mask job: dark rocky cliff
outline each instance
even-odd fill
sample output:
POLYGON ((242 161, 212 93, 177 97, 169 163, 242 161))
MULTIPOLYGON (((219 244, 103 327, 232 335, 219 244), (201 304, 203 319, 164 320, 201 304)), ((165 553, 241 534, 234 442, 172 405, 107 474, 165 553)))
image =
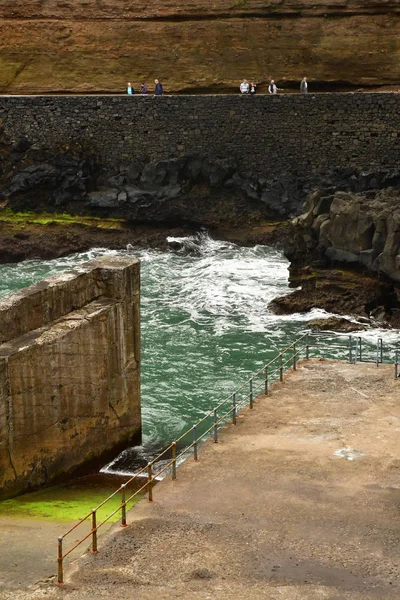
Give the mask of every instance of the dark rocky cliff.
MULTIPOLYGON (((54 212, 122 219, 133 226, 141 225, 152 229, 161 228, 155 243, 165 242, 168 229, 205 227, 240 243, 275 243, 283 247, 291 263, 290 280, 293 287, 302 287, 290 295, 273 302, 276 312, 305 311, 317 306, 336 313, 359 315, 395 325, 400 324, 400 172, 395 169, 362 171, 350 168, 333 169, 325 173, 297 176, 286 174, 270 179, 261 178, 250 171, 242 171, 233 158, 211 160, 205 156, 189 154, 167 160, 145 162, 136 159, 111 168, 100 164, 96 157, 76 147, 54 155, 44 150, 39 151, 24 138, 11 145, 3 134, 0 189, 4 209, 54 212), (270 228, 270 222, 288 220, 287 227, 270 228)), ((1 235, 0 254, 6 261, 32 256, 58 255, 93 245, 94 236, 64 239, 61 245, 39 237, 34 244, 29 231, 14 235, 18 242, 1 235)), ((120 247, 134 241, 127 231, 97 237, 102 244, 120 247)), ((146 235, 143 243, 152 245, 153 241, 146 235)))
POLYGON ((292 235, 285 240, 285 253, 291 262, 290 273, 292 287, 301 287, 288 297, 275 300, 273 306, 277 312, 290 312, 298 310, 307 310, 315 306, 325 308, 330 311, 343 314, 351 313, 374 319, 380 322, 389 322, 396 326, 400 324, 400 186, 377 190, 377 178, 370 175, 370 183, 364 193, 338 192, 329 195, 317 190, 304 205, 305 212, 292 222, 292 235))
MULTIPOLYGON (((245 98, 224 96, 157 98, 0 98, 0 115, 3 119, 0 143, 0 200, 4 210, 60 213, 122 219, 134 227, 163 228, 164 244, 167 229, 206 227, 219 236, 243 243, 284 243, 291 265, 291 283, 303 289, 275 305, 276 310, 305 310, 316 305, 338 312, 371 315, 395 321, 398 306, 399 266, 397 209, 400 186, 400 123, 399 118, 400 96, 396 94, 338 94, 314 96, 298 96, 245 98), (288 227, 271 232, 271 222, 293 219, 302 213, 289 234, 288 227)), ((0 239, 0 260, 14 260, 29 256, 44 256, 43 237, 36 244, 25 230, 11 239, 3 234, 0 239), (25 251, 14 250, 16 238, 25 251)), ((55 256, 92 246, 94 237, 64 239, 55 256)), ((126 231, 103 242, 117 248, 133 242, 126 231)))
POLYGON ((242 225, 242 220, 282 219, 297 213, 307 195, 314 189, 362 191, 367 185, 384 188, 398 181, 400 96, 396 94, 339 94, 310 96, 297 96, 244 98, 239 96, 176 97, 172 98, 76 97, 0 98, 0 116, 2 120, 2 168, 0 190, 4 203, 13 208, 45 209, 119 217, 146 223, 189 223, 197 226, 242 225))

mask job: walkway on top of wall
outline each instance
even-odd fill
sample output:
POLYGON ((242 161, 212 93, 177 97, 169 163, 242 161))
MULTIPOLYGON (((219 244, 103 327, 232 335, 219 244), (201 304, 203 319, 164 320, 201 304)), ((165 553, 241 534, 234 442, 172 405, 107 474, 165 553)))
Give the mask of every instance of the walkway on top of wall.
POLYGON ((285 385, 274 384, 271 397, 258 397, 253 411, 246 409, 240 415, 237 426, 227 425, 221 432, 218 445, 208 441, 200 450, 198 464, 190 458, 178 469, 177 481, 165 480, 154 489, 154 504, 141 501, 129 514, 129 527, 122 530, 117 526, 103 543, 98 555, 84 557, 61 590, 53 586, 29 596, 13 595, 12 599, 36 597, 79 599, 133 597, 137 600, 170 599, 257 600, 261 598, 293 600, 390 600, 399 598, 399 548, 400 524, 398 519, 399 485, 398 433, 400 420, 399 383, 393 380, 392 367, 312 360, 300 363, 297 372, 288 373, 285 385))
MULTIPOLYGON (((344 96, 342 95, 359 96, 396 95, 400 93, 400 86, 399 89, 368 91, 351 90, 343 91, 311 91, 306 95, 302 94, 296 90, 281 92, 275 95, 270 94, 266 91, 256 93, 256 97, 269 97, 273 99, 289 96, 315 97, 316 96, 344 96)), ((66 92, 42 94, 4 94, 0 93, 0 98, 44 98, 99 97, 103 98, 124 97, 132 99, 140 97, 145 98, 155 97, 154 93, 142 94, 139 91, 131 96, 121 91, 122 92, 108 93, 101 92, 95 93, 82 93, 66 92)), ((162 98, 192 98, 237 96, 244 97, 255 97, 250 94, 245 95, 236 90, 231 92, 209 93, 189 93, 191 94, 165 92, 162 98)))

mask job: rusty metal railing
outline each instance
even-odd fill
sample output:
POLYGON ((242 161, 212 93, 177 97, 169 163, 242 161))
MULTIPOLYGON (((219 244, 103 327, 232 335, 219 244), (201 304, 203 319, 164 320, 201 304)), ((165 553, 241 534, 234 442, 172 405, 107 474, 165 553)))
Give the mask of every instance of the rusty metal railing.
MULTIPOLYGON (((380 337, 373 351, 373 359, 371 353, 371 344, 365 341, 363 346, 361 337, 348 336, 345 344, 330 343, 325 346, 313 341, 323 338, 323 334, 314 335, 307 332, 273 358, 241 386, 206 414, 144 467, 138 471, 109 496, 66 532, 58 538, 58 573, 57 582, 61 585, 64 581, 63 567, 65 558, 91 537, 91 553, 98 553, 98 530, 120 511, 121 515, 121 527, 127 527, 127 506, 147 491, 149 503, 153 501, 153 488, 156 480, 163 474, 170 470, 173 481, 177 476, 177 462, 190 454, 197 462, 199 445, 207 436, 212 436, 214 443, 218 443, 218 428, 229 420, 236 426, 238 411, 246 405, 253 410, 256 398, 261 392, 268 397, 271 383, 276 380, 283 382, 285 370, 290 369, 296 370, 300 355, 309 360, 311 349, 314 357, 331 355, 333 350, 341 352, 342 358, 346 358, 349 363, 366 362, 376 363, 377 367, 384 362, 383 343, 380 337), (64 539, 84 523, 88 525, 88 532, 65 552, 64 539), (99 509, 119 495, 120 503, 109 515, 99 522, 97 518, 99 509), (166 456, 172 457, 159 470, 155 470, 159 461, 166 456), (140 487, 127 495, 128 488, 135 485, 140 487), (182 448, 177 452, 178 444, 182 448), (144 477, 146 482, 141 485, 144 477)), ((394 362, 394 378, 399 379, 399 351, 395 350, 394 362)), ((335 336, 335 340, 339 340, 342 336, 335 336)))

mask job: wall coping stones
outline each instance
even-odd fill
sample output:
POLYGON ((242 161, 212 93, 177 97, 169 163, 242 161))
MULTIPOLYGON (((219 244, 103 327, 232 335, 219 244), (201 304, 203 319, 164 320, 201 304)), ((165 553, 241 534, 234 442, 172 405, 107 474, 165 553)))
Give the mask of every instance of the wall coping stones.
POLYGON ((21 336, 31 331, 41 328, 71 312, 77 310, 102 297, 120 299, 126 295, 125 283, 123 275, 126 270, 139 263, 138 259, 131 257, 103 257, 83 264, 70 271, 40 281, 28 287, 18 291, 5 298, 0 300, 0 344, 21 336))

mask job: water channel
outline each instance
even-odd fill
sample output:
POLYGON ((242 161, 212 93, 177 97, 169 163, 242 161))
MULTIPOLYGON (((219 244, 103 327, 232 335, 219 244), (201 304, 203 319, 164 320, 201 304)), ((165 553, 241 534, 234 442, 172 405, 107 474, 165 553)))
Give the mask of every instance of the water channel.
MULTIPOLYGON (((139 448, 129 449, 105 468, 108 473, 132 473, 138 460, 147 460, 186 430, 197 420, 248 378, 250 374, 260 368, 281 349, 306 329, 306 323, 310 318, 326 315, 325 311, 314 310, 310 313, 276 317, 266 306, 275 297, 289 292, 287 262, 282 253, 272 248, 261 246, 249 248, 210 239, 206 234, 198 238, 182 240, 185 248, 180 251, 134 250, 141 262, 142 390, 143 445, 139 448)), ((27 261, 14 265, 0 265, 0 296, 7 295, 38 280, 72 268, 78 264, 104 254, 126 254, 127 250, 111 251, 104 249, 95 249, 89 252, 73 255, 52 261, 27 261)), ((372 341, 380 334, 387 343, 399 343, 398 332, 370 330, 361 334, 372 341)))

